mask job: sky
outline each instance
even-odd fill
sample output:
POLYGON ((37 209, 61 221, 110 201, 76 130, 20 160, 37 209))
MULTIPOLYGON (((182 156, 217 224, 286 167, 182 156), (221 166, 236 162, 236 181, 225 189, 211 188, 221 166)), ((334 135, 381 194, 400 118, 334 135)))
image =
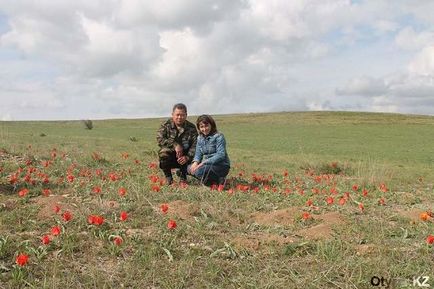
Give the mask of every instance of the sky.
POLYGON ((161 117, 170 115, 173 104, 180 102, 187 104, 189 115, 290 111, 358 111, 434 115, 434 17, 430 16, 434 8, 433 0, 309 0, 161 0, 157 2, 145 0, 0 0, 0 120, 63 120, 161 117))

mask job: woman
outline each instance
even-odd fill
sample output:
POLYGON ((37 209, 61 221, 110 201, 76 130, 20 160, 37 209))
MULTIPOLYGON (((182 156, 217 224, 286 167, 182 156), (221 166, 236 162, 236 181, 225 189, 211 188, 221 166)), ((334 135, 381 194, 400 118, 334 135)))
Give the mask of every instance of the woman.
POLYGON ((221 184, 225 184, 225 178, 228 174, 230 169, 230 161, 226 149, 226 142, 223 134, 219 133, 217 130, 216 124, 212 117, 208 115, 202 115, 198 117, 196 124, 199 134, 197 141, 196 149, 192 164, 188 166, 188 172, 192 175, 200 180, 204 185, 221 184))

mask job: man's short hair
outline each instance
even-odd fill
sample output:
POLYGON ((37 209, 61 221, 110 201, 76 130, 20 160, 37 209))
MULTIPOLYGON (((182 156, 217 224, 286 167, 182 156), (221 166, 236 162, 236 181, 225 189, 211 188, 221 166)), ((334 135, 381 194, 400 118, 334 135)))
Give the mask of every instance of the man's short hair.
POLYGON ((183 110, 184 110, 186 114, 187 112, 187 108, 185 104, 181 103, 178 103, 174 105, 172 111, 173 113, 176 109, 183 110))

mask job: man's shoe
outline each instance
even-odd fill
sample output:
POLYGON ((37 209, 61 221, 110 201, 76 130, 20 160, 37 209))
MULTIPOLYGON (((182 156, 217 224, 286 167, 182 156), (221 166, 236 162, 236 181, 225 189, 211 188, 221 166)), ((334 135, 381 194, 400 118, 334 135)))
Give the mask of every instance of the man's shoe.
POLYGON ((180 183, 181 182, 187 183, 187 173, 185 172, 180 171, 182 170, 178 170, 177 169, 176 174, 180 179, 180 183))
POLYGON ((168 185, 172 185, 173 183, 173 178, 171 177, 166 177, 166 184, 168 185))

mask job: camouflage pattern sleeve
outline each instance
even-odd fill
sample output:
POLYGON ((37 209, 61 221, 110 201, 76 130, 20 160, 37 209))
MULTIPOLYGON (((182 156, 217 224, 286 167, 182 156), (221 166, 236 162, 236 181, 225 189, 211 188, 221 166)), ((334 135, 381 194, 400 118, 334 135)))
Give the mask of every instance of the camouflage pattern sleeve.
POLYGON ((167 148, 173 148, 174 144, 174 138, 171 136, 170 129, 167 124, 167 122, 162 124, 157 132, 157 142, 160 148, 166 147, 167 148))

